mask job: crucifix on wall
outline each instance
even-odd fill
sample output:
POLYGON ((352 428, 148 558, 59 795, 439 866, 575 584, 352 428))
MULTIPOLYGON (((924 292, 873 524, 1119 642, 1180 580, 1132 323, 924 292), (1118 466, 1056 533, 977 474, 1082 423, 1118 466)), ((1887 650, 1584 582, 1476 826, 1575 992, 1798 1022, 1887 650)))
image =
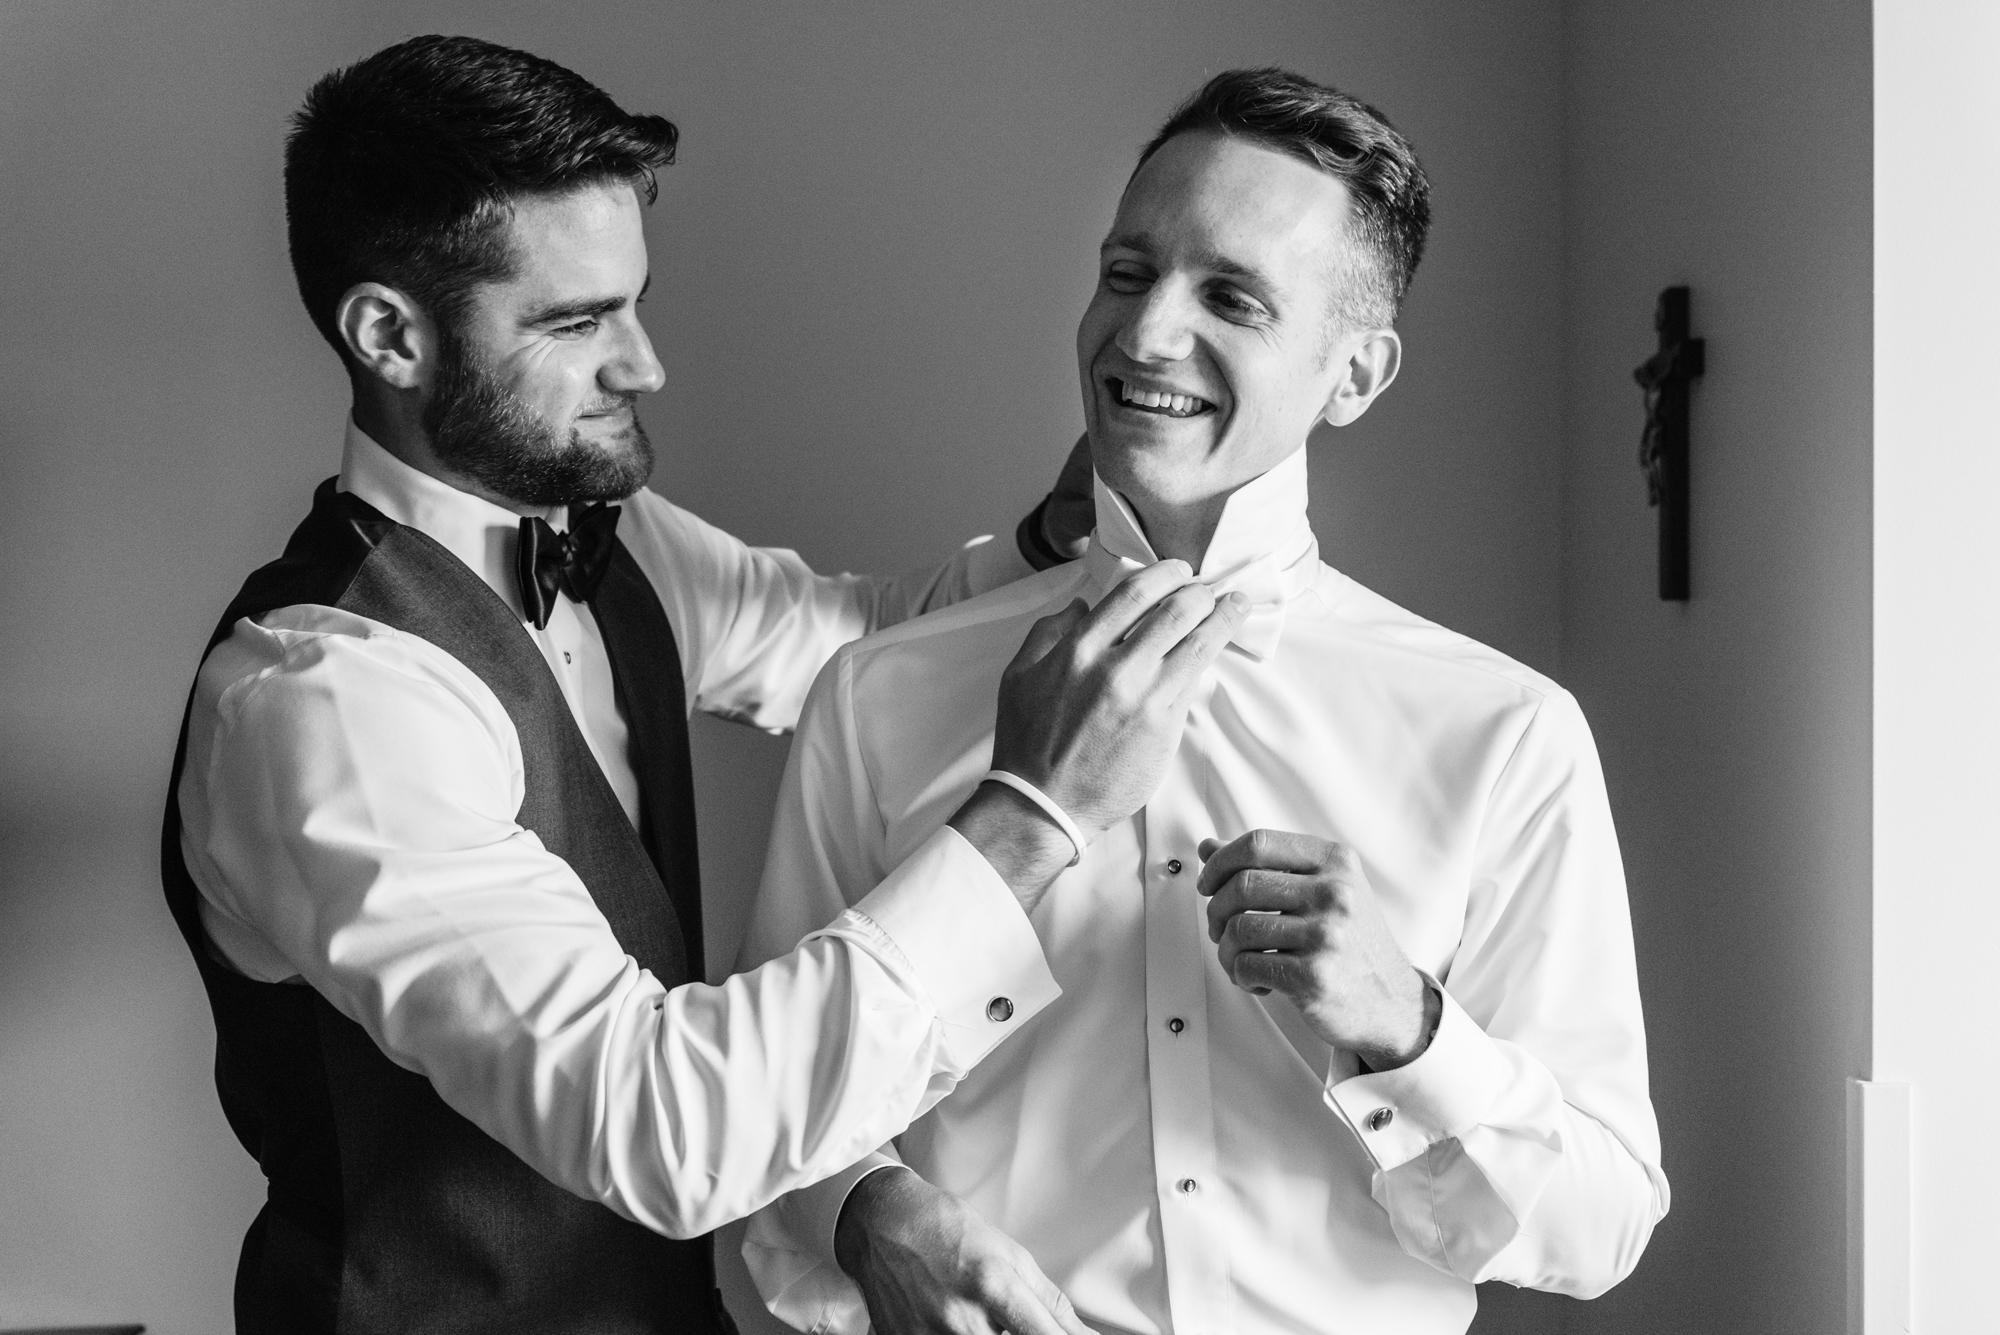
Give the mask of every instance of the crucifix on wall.
POLYGON ((1690 337, 1690 290, 1685 285, 1664 288, 1656 305, 1655 324, 1659 339, 1658 351, 1633 372, 1645 395, 1645 421, 1640 450, 1640 464, 1646 475, 1650 504, 1659 508, 1659 598, 1681 602, 1689 599, 1689 383, 1705 370, 1705 340, 1690 337))

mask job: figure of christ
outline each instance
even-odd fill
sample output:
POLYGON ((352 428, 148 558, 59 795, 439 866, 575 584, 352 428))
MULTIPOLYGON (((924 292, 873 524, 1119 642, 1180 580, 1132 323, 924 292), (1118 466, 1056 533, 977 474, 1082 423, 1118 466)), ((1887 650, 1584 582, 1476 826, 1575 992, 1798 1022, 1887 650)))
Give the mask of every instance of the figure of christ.
POLYGON ((1422 247, 1427 189, 1409 145, 1370 107, 1297 77, 1270 70, 1221 74, 1169 120, 1125 189, 1077 341, 1095 483, 1096 529, 1086 558, 846 647, 819 676, 797 735, 742 966, 779 954, 862 896, 978 789, 992 760, 995 686, 1034 619, 1079 599, 1093 604, 1131 570, 1177 556, 1218 593, 1243 594, 1251 611, 1193 694, 1174 757, 1144 808, 1095 839, 1031 917, 1062 997, 879 1154, 754 1216, 744 1254, 771 1309, 799 1329, 1167 1332, 1463 1332, 1484 1279, 1592 1297, 1630 1272, 1666 1207, 1622 869, 1595 747, 1575 700, 1543 675, 1396 606, 1321 562, 1307 511, 1307 434, 1353 423, 1393 381, 1402 351, 1392 322, 1422 247))

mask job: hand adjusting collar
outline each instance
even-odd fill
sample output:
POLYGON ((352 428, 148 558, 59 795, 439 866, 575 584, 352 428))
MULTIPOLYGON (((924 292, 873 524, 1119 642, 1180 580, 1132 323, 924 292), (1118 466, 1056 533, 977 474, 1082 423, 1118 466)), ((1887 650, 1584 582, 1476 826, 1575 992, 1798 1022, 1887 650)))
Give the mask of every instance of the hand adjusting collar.
POLYGON ((613 552, 620 507, 598 503, 582 509, 571 508, 569 532, 559 533, 540 517, 521 518, 516 568, 523 611, 536 629, 545 629, 559 592, 576 602, 586 602, 594 595, 608 567, 613 552))

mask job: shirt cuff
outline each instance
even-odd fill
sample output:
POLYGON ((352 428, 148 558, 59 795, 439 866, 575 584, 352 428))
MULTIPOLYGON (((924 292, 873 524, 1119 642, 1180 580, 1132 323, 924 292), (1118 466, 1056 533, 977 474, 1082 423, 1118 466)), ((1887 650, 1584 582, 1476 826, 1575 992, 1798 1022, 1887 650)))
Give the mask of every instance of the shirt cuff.
POLYGON ((938 1011, 948 1064, 959 1077, 1060 995, 1033 927, 1011 890, 983 856, 953 828, 944 825, 850 911, 871 920, 906 959, 938 1011))
POLYGON ((1482 1122, 1508 1081, 1509 1065, 1495 1043, 1440 984, 1426 978, 1442 999, 1441 1020, 1426 1050, 1410 1063, 1393 1070, 1359 1075, 1335 1082, 1330 1071, 1324 1097, 1328 1105, 1344 1119, 1383 1173, 1421 1155, 1431 1144, 1460 1136, 1482 1122))

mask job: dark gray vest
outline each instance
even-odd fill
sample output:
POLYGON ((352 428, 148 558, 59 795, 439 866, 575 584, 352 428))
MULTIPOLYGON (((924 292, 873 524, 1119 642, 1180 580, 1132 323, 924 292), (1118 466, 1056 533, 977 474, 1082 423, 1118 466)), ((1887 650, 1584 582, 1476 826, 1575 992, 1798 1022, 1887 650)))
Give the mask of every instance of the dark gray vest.
MULTIPOLYGON (((240 1332, 712 1332, 728 1328, 715 1291, 709 1239, 670 1241, 554 1186, 442 1102, 426 1079, 390 1062, 368 1037, 308 987, 251 982, 211 957, 198 919, 198 894, 181 856, 177 793, 186 753, 185 720, 169 791, 161 857, 167 900, 195 958, 217 1023, 216 1085, 231 1126, 268 1176, 268 1201, 247 1233, 235 1285, 240 1332)), ((279 560, 253 574, 219 623, 208 649, 225 639, 238 619, 301 603, 339 607, 425 639, 461 661, 491 688, 518 729, 526 783, 518 822, 577 872, 625 950, 669 986, 702 978, 699 886, 682 670, 674 638, 655 591, 621 543, 592 607, 610 655, 641 793, 642 826, 635 832, 586 744, 545 661, 515 615, 472 571, 428 537, 392 521, 327 481, 279 560)))

